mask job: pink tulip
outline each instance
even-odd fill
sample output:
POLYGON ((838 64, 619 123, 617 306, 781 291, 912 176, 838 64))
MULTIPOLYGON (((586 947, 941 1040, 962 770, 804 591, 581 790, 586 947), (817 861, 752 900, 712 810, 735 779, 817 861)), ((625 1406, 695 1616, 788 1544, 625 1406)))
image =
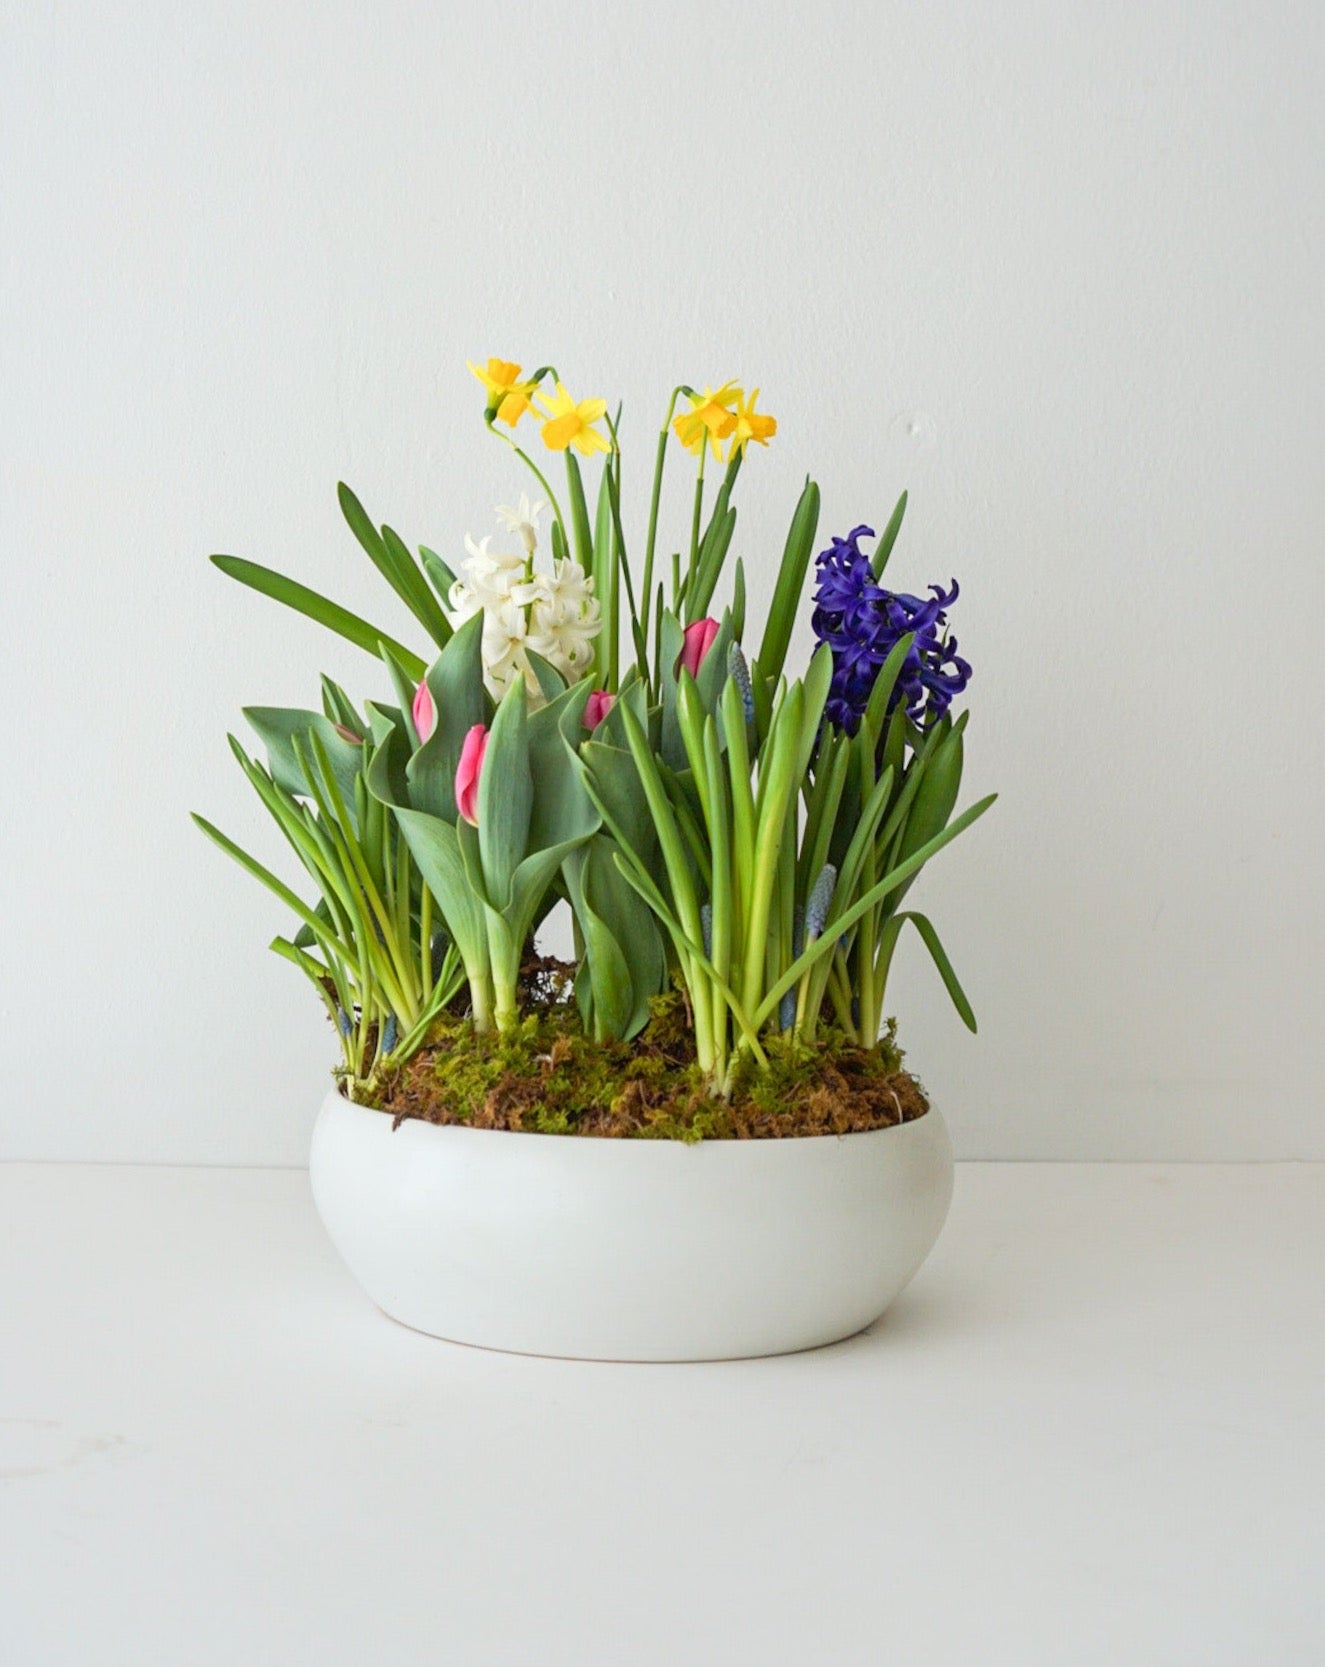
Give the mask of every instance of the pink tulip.
POLYGON ((485 725, 477 724, 468 731, 464 739, 455 780, 455 795, 459 814, 471 824, 477 826, 478 796, 479 782, 489 734, 485 725))
POLYGON ((696 677, 704 659, 720 632, 719 622, 707 617, 686 627, 680 665, 696 677))
POLYGON ((606 718, 616 701, 616 694, 594 690, 588 697, 584 711, 583 722, 584 728, 592 732, 606 718))
POLYGON ((345 741, 350 744, 357 745, 363 745, 363 737, 346 726, 336 722, 333 726, 337 734, 345 741))
POLYGON ((437 723, 437 713, 434 699, 425 679, 418 684, 412 704, 412 712, 414 724, 420 744, 427 741, 435 730, 437 723))

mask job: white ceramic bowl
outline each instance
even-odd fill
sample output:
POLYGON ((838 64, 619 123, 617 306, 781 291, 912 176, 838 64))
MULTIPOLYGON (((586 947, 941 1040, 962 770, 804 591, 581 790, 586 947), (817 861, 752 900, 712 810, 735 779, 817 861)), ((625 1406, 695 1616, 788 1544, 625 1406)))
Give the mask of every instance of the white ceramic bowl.
POLYGON ((899 1127, 838 1137, 700 1142, 536 1135, 404 1121, 395 1131, 389 1115, 350 1103, 334 1090, 323 1103, 313 1136, 310 1175, 315 1202, 332 1241, 370 1298, 394 1320, 439 1337, 508 1351, 577 1358, 662 1361, 750 1357, 816 1347, 856 1333, 876 1319, 911 1279, 934 1244, 948 1212, 953 1180, 951 1140, 937 1110, 899 1127))

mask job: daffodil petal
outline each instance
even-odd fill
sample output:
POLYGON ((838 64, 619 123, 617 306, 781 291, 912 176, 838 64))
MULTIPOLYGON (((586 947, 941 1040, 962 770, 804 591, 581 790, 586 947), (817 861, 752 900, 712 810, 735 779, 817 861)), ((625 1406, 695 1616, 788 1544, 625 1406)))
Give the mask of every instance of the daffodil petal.
POLYGON ((551 417, 543 424, 542 435, 545 444, 549 449, 564 450, 577 436, 581 427, 580 420, 574 411, 551 417))

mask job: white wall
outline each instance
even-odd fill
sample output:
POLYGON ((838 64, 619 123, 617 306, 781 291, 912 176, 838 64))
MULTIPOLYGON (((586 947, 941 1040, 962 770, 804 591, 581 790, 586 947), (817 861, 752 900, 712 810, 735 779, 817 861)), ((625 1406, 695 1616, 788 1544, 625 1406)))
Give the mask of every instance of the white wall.
POLYGON ((928 873, 924 891, 983 1020, 969 1039, 917 949, 901 957, 895 999, 913 1064, 946 1108, 964 1156, 1323 1157, 1322 666, 1324 27, 1319 6, 743 5, 21 5, 5 2, 0 50, 0 709, 7 731, 0 881, 3 1156, 299 1163, 330 1051, 324 1024, 296 974, 265 952, 280 911, 190 828, 190 807, 274 852, 223 743, 242 702, 314 703, 319 668, 375 689, 371 663, 215 574, 205 554, 227 549, 287 568, 404 631, 338 518, 338 476, 409 537, 451 551, 521 484, 483 428, 465 357, 555 358, 577 390, 623 397, 635 522, 661 399, 675 378, 757 381, 781 433, 742 477, 740 544, 764 601, 786 520, 807 469, 823 484, 826 532, 884 516, 905 484, 912 510, 892 572, 915 586, 959 576, 958 636, 975 664, 969 791, 1001 788, 1001 804, 928 873))

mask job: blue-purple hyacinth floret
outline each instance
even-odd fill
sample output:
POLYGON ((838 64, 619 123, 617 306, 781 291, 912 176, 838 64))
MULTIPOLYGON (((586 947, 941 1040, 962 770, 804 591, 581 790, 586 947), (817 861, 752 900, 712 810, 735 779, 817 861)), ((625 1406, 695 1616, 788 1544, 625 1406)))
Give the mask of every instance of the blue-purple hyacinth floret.
POLYGON ((940 718, 969 682, 971 666, 957 654, 957 640, 948 634, 946 610, 959 596, 955 578, 948 592, 933 584, 929 599, 886 590, 875 580, 870 558, 858 548, 860 538, 874 536, 872 528, 861 524, 846 538, 836 538, 817 558, 816 606, 812 622, 816 637, 830 645, 835 666, 826 711, 829 720, 850 734, 856 733, 880 668, 899 639, 910 633, 915 637, 890 698, 889 710, 904 701, 909 717, 923 728, 940 718))

